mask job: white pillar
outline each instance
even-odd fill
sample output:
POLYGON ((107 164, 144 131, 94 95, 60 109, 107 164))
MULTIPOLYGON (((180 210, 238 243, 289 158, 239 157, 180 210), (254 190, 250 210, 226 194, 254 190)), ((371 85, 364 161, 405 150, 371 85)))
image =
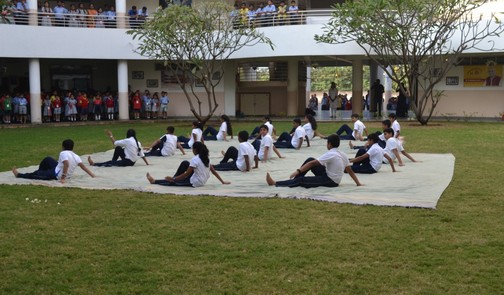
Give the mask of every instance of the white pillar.
POLYGON ((119 120, 129 120, 129 107, 128 78, 128 64, 126 60, 118 60, 118 66, 117 70, 118 80, 118 92, 119 114, 119 120))
POLYGON ((38 5, 37 0, 27 0, 27 4, 29 12, 29 19, 28 21, 29 25, 33 26, 37 26, 38 24, 38 5))
MULTIPOLYGON (((387 114, 387 111, 386 106, 389 100, 392 96, 393 89, 392 88, 392 80, 382 69, 383 75, 384 87, 385 91, 384 96, 385 96, 383 105, 382 114, 387 114)), ((387 68, 390 73, 390 66, 387 68)))
POLYGON ((227 61, 224 67, 224 75, 223 79, 221 83, 224 83, 224 111, 226 115, 234 117, 236 114, 236 93, 237 87, 236 83, 237 67, 235 62, 227 61))
POLYGON ((116 18, 117 28, 127 28, 126 15, 127 9, 126 4, 126 0, 116 0, 115 3, 116 14, 116 18))
POLYGON ((362 109, 363 102, 362 104, 363 88, 363 63, 360 59, 358 60, 354 60, 352 64, 352 101, 351 99, 352 107, 352 113, 362 114, 363 107, 362 109))
POLYGON ((298 111, 298 89, 299 85, 298 78, 298 62, 295 58, 288 61, 288 71, 287 94, 287 115, 292 116, 297 116, 299 112, 298 111))
POLYGON ((40 70, 40 64, 38 59, 29 59, 29 73, 30 95, 30 115, 32 123, 42 123, 41 110, 41 93, 40 70))

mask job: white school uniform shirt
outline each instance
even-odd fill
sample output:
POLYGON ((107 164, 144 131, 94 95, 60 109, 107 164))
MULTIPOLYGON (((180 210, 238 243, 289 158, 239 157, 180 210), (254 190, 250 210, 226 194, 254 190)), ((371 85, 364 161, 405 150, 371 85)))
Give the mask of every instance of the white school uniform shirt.
POLYGON ((243 142, 239 144, 238 151, 238 156, 236 161, 236 165, 239 170, 242 171, 246 171, 246 168, 245 155, 248 155, 250 168, 254 167, 253 166, 254 158, 256 152, 253 146, 248 142, 243 142))
POLYGON ((66 150, 60 152, 59 156, 58 163, 55 169, 55 174, 58 180, 60 180, 62 176, 63 173, 64 161, 68 161, 68 169, 66 175, 66 179, 70 178, 73 173, 75 169, 82 161, 80 157, 72 151, 66 150))
POLYGON ((208 180, 210 176, 210 165, 209 163, 209 167, 206 167, 200 158, 198 154, 191 159, 189 166, 193 168, 194 172, 190 179, 190 183, 191 183, 193 187, 199 187, 205 185, 208 180))
POLYGON ((336 148, 332 148, 325 153, 317 159, 319 163, 323 165, 326 169, 327 176, 331 179, 336 183, 339 184, 344 174, 344 171, 347 166, 351 166, 347 154, 343 153, 336 148))
POLYGON ((161 155, 164 156, 173 156, 177 147, 177 140, 178 142, 177 136, 176 136, 172 134, 166 134, 159 139, 163 142, 163 138, 165 138, 162 149, 161 150, 161 155))
POLYGON ((313 131, 311 123, 307 123, 303 125, 303 129, 304 129, 306 134, 310 140, 313 139, 314 135, 314 129, 313 131))
POLYGON ((192 148, 193 145, 195 141, 194 142, 194 138, 193 134, 196 134, 196 141, 201 141, 202 135, 202 130, 198 128, 194 128, 193 130, 192 128, 190 139, 188 143, 188 146, 192 148))
MULTIPOLYGON (((396 148, 399 153, 403 151, 404 149, 401 143, 397 138, 393 137, 390 137, 386 142, 386 146, 384 150, 394 161, 396 158, 395 154, 393 152, 394 148, 395 150, 396 148)), ((384 162, 388 162, 388 161, 385 157, 383 160, 384 162)))
POLYGON ((138 141, 138 147, 134 137, 130 137, 122 140, 116 140, 114 143, 115 146, 118 146, 123 147, 125 153, 125 157, 133 162, 135 162, 140 158, 145 156, 142 147, 141 143, 138 141))
POLYGON ((376 143, 370 147, 366 153, 369 155, 370 164, 377 173, 381 167, 384 157, 384 155, 385 151, 376 143))
POLYGON ((396 119, 391 125, 391 127, 394 131, 394 137, 397 137, 400 132, 400 125, 398 121, 396 119))
POLYGON ((263 124, 266 125, 268 128, 268 133, 271 137, 272 136, 274 128, 273 124, 270 122, 268 121, 263 124))
POLYGON ((259 160, 263 160, 264 159, 265 149, 266 147, 270 148, 268 150, 269 154, 268 158, 270 158, 273 144, 273 140, 271 136, 272 135, 267 134, 266 135, 262 137, 259 150, 258 152, 258 156, 259 160))
POLYGON ((304 128, 300 126, 298 126, 295 131, 292 137, 291 141, 291 145, 295 148, 297 148, 299 144, 300 140, 306 136, 306 133, 304 128))
POLYGON ((359 137, 363 135, 364 131, 365 127, 366 128, 364 124, 359 120, 358 120, 354 122, 354 131, 352 135, 355 138, 353 139, 359 140, 359 137))
POLYGON ((219 129, 217 136, 216 134, 216 138, 219 142, 220 141, 224 140, 224 134, 228 135, 227 134, 227 124, 226 122, 222 122, 219 129))

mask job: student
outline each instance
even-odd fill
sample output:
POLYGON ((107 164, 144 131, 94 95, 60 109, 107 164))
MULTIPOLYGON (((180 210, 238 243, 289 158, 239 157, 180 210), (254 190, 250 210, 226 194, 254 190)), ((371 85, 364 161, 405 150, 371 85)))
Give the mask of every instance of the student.
POLYGON ((147 166, 149 164, 147 160, 142 149, 141 143, 136 139, 136 133, 134 129, 129 129, 127 132, 126 139, 116 141, 110 130, 106 130, 106 133, 115 147, 114 153, 111 161, 108 161, 100 163, 96 163, 92 160, 90 155, 88 158, 89 165, 94 166, 101 166, 105 167, 120 166, 120 167, 133 166, 138 159, 138 158, 142 158, 147 166))
MULTIPOLYGON (((275 137, 276 137, 276 131, 273 125, 269 115, 265 115, 263 118, 263 124, 267 126, 268 128, 268 133, 272 138, 275 137)), ((259 139, 260 135, 260 127, 263 125, 259 125, 254 128, 249 138, 250 139, 259 139)))
POLYGON ((16 167, 12 167, 12 171, 16 178, 21 178, 43 180, 59 180, 62 184, 71 177, 76 167, 78 166, 90 176, 94 178, 95 176, 82 162, 79 156, 73 152, 74 143, 71 139, 67 139, 62 142, 62 151, 59 155, 58 161, 51 157, 47 157, 42 160, 39 165, 39 169, 31 173, 19 173, 16 167))
POLYGON ((345 154, 338 150, 340 144, 340 140, 338 136, 334 134, 327 137, 327 147, 328 151, 318 158, 308 158, 301 167, 291 174, 289 180, 279 181, 274 181, 268 172, 266 175, 266 180, 269 185, 274 185, 278 187, 295 187, 299 186, 307 188, 320 187, 318 186, 331 187, 338 187, 345 171, 349 174, 358 187, 362 185, 350 167, 350 163, 348 158, 345 154), (315 176, 306 176, 307 171, 311 171, 315 176))
MULTIPOLYGON (((378 143, 380 147, 384 149, 386 145, 386 140, 382 132, 378 131, 374 133, 377 135, 378 135, 378 143)), ((382 121, 382 130, 384 130, 391 127, 391 123, 390 120, 387 119, 382 121)), ((349 141, 349 145, 351 149, 356 149, 367 148, 367 143, 363 146, 354 146, 352 142, 353 141, 349 141)))
POLYGON ((238 139, 240 143, 238 149, 233 146, 229 147, 227 152, 221 151, 224 157, 219 164, 214 166, 215 170, 219 171, 223 171, 238 170, 244 172, 248 172, 252 167, 252 160, 255 160, 255 164, 254 168, 258 168, 258 162, 256 156, 256 151, 252 145, 247 141, 249 136, 248 131, 240 131, 238 135, 238 139), (231 162, 227 162, 231 159, 231 162))
POLYGON ((394 131, 394 134, 395 138, 399 138, 400 134, 400 125, 396 118, 396 114, 394 113, 390 113, 388 116, 389 119, 391 123, 391 127, 394 131))
POLYGON ((220 120, 221 124, 218 132, 215 128, 211 127, 213 126, 208 126, 203 132, 203 136, 204 140, 209 140, 228 141, 227 135, 229 135, 233 140, 233 134, 230 119, 227 115, 223 114, 225 115, 221 115, 220 120))
POLYGON ((145 156, 165 156, 163 157, 172 156, 175 154, 175 149, 177 148, 181 151, 184 156, 185 152, 182 146, 178 141, 178 137, 174 135, 175 128, 172 126, 168 126, 166 130, 166 134, 159 139, 154 142, 147 148, 144 150, 151 150, 147 153, 145 153, 145 156))
POLYGON ((394 131, 392 128, 388 128, 384 130, 383 134, 386 140, 386 146, 384 150, 386 154, 388 154, 393 161, 397 158, 399 165, 400 166, 404 166, 404 164, 401 158, 400 153, 407 157, 409 159, 413 162, 417 161, 410 155, 405 151, 400 141, 395 137, 394 136, 394 131))
POLYGON ((163 119, 167 119, 167 115, 168 105, 170 101, 166 91, 162 91, 161 93, 160 104, 160 108, 162 113, 162 117, 163 119))
POLYGON ((203 132, 202 130, 202 126, 201 122, 197 121, 193 121, 192 124, 192 129, 190 138, 188 138, 183 136, 179 136, 177 141, 182 143, 181 144, 183 148, 192 148, 192 146, 195 142, 199 142, 200 141, 204 143, 204 140, 202 136, 203 132))
POLYGON ((318 136, 322 138, 326 137, 317 131, 318 125, 316 120, 313 115, 309 114, 308 113, 305 117, 305 122, 307 123, 302 126, 306 133, 306 137, 305 138, 307 141, 309 147, 309 140, 311 140, 315 137, 318 136))
POLYGON ((290 134, 286 132, 284 132, 280 135, 278 139, 274 144, 275 147, 280 148, 293 148, 299 150, 301 147, 305 138, 306 134, 305 130, 301 126, 301 121, 299 118, 295 118, 292 123, 294 131, 290 134))
POLYGON ((378 145, 378 136, 375 134, 370 134, 368 137, 367 143, 369 147, 367 150, 361 148, 357 153, 355 158, 350 160, 353 164, 350 168, 356 173, 372 174, 379 171, 383 162, 384 157, 388 160, 391 166, 393 172, 396 172, 393 162, 389 155, 385 153, 383 149, 378 145))
POLYGON ((351 119, 354 124, 354 126, 353 130, 346 124, 344 124, 340 127, 336 133, 336 134, 340 136, 340 139, 351 140, 357 140, 364 141, 363 133, 365 133, 367 137, 368 136, 368 132, 365 126, 359 119, 359 115, 355 113, 351 115, 351 119), (343 132, 346 132, 347 135, 342 135, 343 132))
POLYGON ((181 163, 173 177, 167 176, 163 179, 156 180, 148 173, 145 175, 151 184, 155 184, 167 186, 186 186, 199 187, 205 185, 210 176, 210 172, 223 184, 230 184, 230 182, 224 181, 210 163, 209 158, 209 152, 206 146, 200 142, 195 142, 192 148, 193 154, 195 155, 190 162, 186 160, 181 163))
POLYGON ((260 159, 263 163, 267 162, 267 160, 271 158, 271 150, 272 150, 276 153, 279 158, 283 158, 282 157, 280 153, 275 147, 273 144, 273 140, 268 130, 268 126, 265 124, 260 127, 260 131, 261 139, 257 139, 252 142, 253 147, 254 147, 257 152, 257 157, 259 161, 260 159))

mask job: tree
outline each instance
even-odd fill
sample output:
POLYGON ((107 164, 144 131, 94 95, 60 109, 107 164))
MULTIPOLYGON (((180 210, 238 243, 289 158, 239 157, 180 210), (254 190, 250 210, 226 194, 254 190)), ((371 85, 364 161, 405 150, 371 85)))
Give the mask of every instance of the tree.
POLYGON ((222 81, 224 72, 224 63, 231 55, 246 46, 252 46, 262 43, 266 43, 273 49, 273 43, 261 33, 245 24, 230 17, 232 7, 224 0, 205 0, 192 7, 171 4, 167 9, 157 11, 141 28, 128 31, 134 38, 140 41, 136 52, 151 59, 163 61, 167 71, 169 71, 183 91, 189 103, 190 109, 195 118, 204 123, 210 119, 218 107, 215 90, 217 85, 222 81), (193 81, 197 81, 205 90, 205 95, 195 92, 193 81), (203 111, 203 101, 206 101, 208 109, 203 111))
POLYGON ((357 1, 347 1, 336 6, 329 23, 325 26, 323 35, 314 36, 317 41, 334 44, 350 42, 354 42, 363 49, 370 59, 384 66, 385 73, 399 85, 406 80, 406 92, 410 94, 411 104, 418 120, 422 125, 426 125, 443 95, 443 91, 436 91, 435 86, 453 66, 460 62, 462 54, 471 49, 490 50, 494 48, 491 39, 503 32, 503 25, 495 14, 481 15, 476 13, 477 9, 487 1, 461 0, 361 0, 357 1))

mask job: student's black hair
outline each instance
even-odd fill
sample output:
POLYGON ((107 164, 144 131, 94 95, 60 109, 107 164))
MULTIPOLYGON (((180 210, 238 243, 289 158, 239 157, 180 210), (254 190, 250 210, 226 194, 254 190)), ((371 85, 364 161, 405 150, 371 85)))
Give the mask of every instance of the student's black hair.
POLYGON ((316 120, 313 116, 314 115, 308 114, 307 113, 306 117, 311 125, 311 126, 313 130, 317 130, 317 125, 318 127, 316 120))
POLYGON ((387 128, 383 130, 383 133, 388 133, 392 135, 393 137, 394 133, 394 130, 391 128, 387 128))
POLYGON ((264 118, 264 120, 269 121, 267 122, 272 123, 271 118, 269 115, 265 115, 264 118))
POLYGON ((201 142, 195 142, 192 147, 193 150, 195 154, 199 156, 205 166, 205 167, 209 167, 210 160, 209 159, 209 151, 205 144, 204 144, 201 142))
POLYGON ((67 139, 62 142, 62 146, 64 150, 72 151, 74 146, 74 144, 73 140, 69 139, 67 139))
POLYGON ((168 126, 167 129, 166 129, 169 134, 173 134, 175 130, 176 129, 172 126, 168 126))
POLYGON ((243 130, 238 133, 238 137, 240 142, 246 142, 248 140, 249 134, 247 131, 243 130))
POLYGON ((388 128, 392 127, 391 126, 391 121, 388 119, 384 120, 382 122, 383 126, 384 125, 388 128))
POLYGON ((295 122, 299 125, 301 125, 301 121, 300 118, 295 118, 294 117, 293 122, 295 122))
POLYGON ((332 134, 327 137, 327 142, 330 143, 333 148, 336 148, 340 146, 340 139, 338 135, 336 134, 332 134))
POLYGON ((267 130, 268 131, 269 131, 269 127, 266 125, 264 124, 260 126, 260 129, 264 129, 263 128, 267 130))
POLYGON ((128 138, 133 137, 135 140, 137 146, 137 150, 139 156, 141 151, 141 150, 140 146, 136 137, 136 133, 134 129, 129 129, 128 128, 126 137, 128 138))
POLYGON ((233 133, 231 124, 229 116, 228 116, 224 114, 222 116, 221 114, 221 118, 225 123, 226 121, 227 129, 227 135, 233 136, 233 133))
POLYGON ((354 113, 351 115, 351 118, 355 118, 359 119, 360 116, 358 115, 360 114, 354 113))
POLYGON ((194 126, 197 128, 201 129, 202 130, 203 130, 203 126, 201 122, 197 121, 193 121, 192 124, 194 126))
POLYGON ((388 116, 388 118, 396 119, 396 114, 394 113, 390 113, 388 116))
POLYGON ((373 141, 373 144, 378 142, 379 140, 379 138, 377 134, 373 133, 372 133, 368 135, 367 139, 373 141))

